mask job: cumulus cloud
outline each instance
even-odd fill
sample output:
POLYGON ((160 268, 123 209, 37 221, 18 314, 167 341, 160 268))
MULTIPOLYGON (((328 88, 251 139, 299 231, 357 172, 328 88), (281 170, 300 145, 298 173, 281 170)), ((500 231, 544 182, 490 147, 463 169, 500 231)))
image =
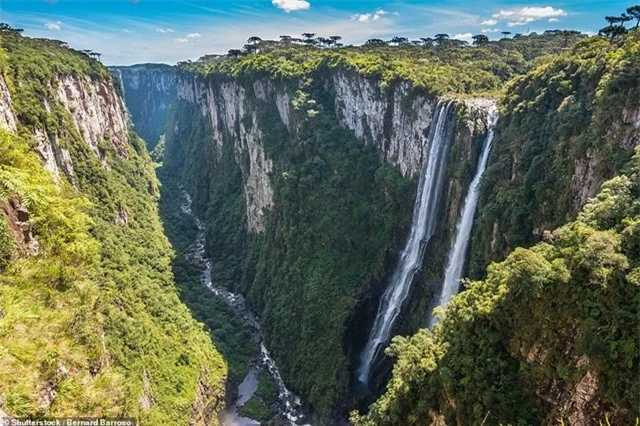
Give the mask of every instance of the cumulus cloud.
POLYGON ((174 31, 173 29, 169 28, 158 28, 157 27, 156 32, 164 34, 167 33, 173 33, 174 31))
POLYGON ((473 34, 471 33, 458 33, 460 34, 456 34, 451 38, 464 41, 471 43, 473 40, 473 34))
POLYGON ((45 27, 49 30, 56 31, 60 31, 62 28, 63 24, 61 21, 58 21, 54 22, 49 22, 44 24, 45 27))
POLYGON ((482 25, 491 26, 493 26, 497 24, 499 22, 495 19, 488 19, 486 20, 481 22, 482 25))
POLYGON ((509 27, 525 25, 532 22, 543 19, 556 19, 559 17, 566 16, 567 12, 562 9, 557 9, 550 6, 544 7, 524 7, 519 9, 503 10, 491 16, 494 18, 500 20, 509 20, 507 24, 509 27))
POLYGON ((272 0, 272 4, 277 7, 281 9, 287 13, 294 11, 302 10, 306 10, 310 9, 311 5, 308 1, 304 0, 272 0))
POLYGON ((550 22, 557 22, 560 20, 557 18, 551 18, 547 21, 550 22))
POLYGON ((483 33, 495 33, 500 32, 500 29, 496 28, 484 28, 480 31, 483 33))
POLYGON ((352 20, 357 21, 362 23, 366 23, 379 20, 382 17, 386 15, 398 15, 398 12, 391 13, 381 9, 379 9, 374 12, 370 13, 358 14, 352 15, 352 20))
POLYGON ((195 32, 191 33, 190 33, 183 37, 175 38, 174 41, 178 43, 187 43, 193 41, 197 41, 197 40, 202 38, 202 34, 195 32))

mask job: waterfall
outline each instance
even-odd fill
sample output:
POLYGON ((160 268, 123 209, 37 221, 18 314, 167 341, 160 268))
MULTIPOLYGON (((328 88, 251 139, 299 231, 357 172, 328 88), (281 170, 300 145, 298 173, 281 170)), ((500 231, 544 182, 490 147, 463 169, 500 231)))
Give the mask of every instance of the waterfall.
MULTIPOLYGON (((492 106, 488 113, 488 125, 489 127, 475 175, 471 183, 459 218, 456 226, 456 230, 448 256, 444 282, 440 297, 438 302, 438 306, 444 307, 459 290, 460 282, 465 264, 476 209, 479 196, 479 189, 482 177, 486 169, 489 154, 491 149, 494 136, 494 127, 498 116, 496 107, 492 106)), ((430 329, 437 323, 437 319, 432 313, 429 322, 430 329)))
POLYGON ((367 385, 372 365, 379 352, 389 341, 393 326, 409 293, 413 279, 421 266, 426 245, 434 233, 438 204, 442 191, 448 151, 453 128, 452 112, 453 108, 453 101, 439 102, 429 137, 428 155, 424 162, 420 177, 409 236, 390 281, 382 297, 369 339, 361 355, 361 363, 357 374, 360 382, 367 385))

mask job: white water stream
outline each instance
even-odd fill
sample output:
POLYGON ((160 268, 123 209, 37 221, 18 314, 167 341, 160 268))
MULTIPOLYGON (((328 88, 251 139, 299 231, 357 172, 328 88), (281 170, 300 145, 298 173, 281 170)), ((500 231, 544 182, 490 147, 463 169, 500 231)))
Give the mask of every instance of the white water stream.
MULTIPOLYGON (((494 127, 497 121, 498 115, 495 105, 488 110, 488 125, 489 127, 475 175, 470 185, 462 211, 457 223, 455 234, 448 256, 444 282, 437 306, 445 307, 452 297, 458 293, 460 288, 460 282, 465 264, 476 210, 480 192, 480 186, 482 178, 487 166, 488 159, 492 146, 494 135, 494 127)), ((430 317, 429 326, 431 329, 438 321, 437 317, 432 314, 430 317)))
MULTIPOLYGON (((196 240, 185 255, 189 260, 203 268, 203 283, 212 293, 221 298, 229 304, 251 328, 260 344, 261 355, 258 364, 258 368, 268 372, 277 384, 281 411, 279 415, 292 426, 310 426, 305 418, 299 398, 289 390, 283 380, 275 362, 271 357, 265 345, 260 329, 258 316, 252 311, 242 295, 235 294, 214 283, 212 279, 212 265, 205 252, 205 239, 204 228, 200 220, 192 212, 190 195, 186 191, 182 191, 183 201, 180 208, 184 213, 190 215, 194 220, 198 229, 196 240)), ((221 413, 220 418, 223 426, 249 426, 260 425, 257 421, 239 416, 236 409, 247 402, 255 392, 257 388, 257 372, 253 368, 240 386, 238 392, 238 400, 233 406, 226 409, 221 413), (250 376, 254 375, 254 381, 250 376)))
POLYGON ((442 189, 449 147, 453 131, 453 102, 449 101, 438 105, 429 137, 428 154, 421 171, 418 188, 408 240, 385 292, 382 297, 369 339, 361 355, 361 363, 358 372, 358 380, 367 385, 372 366, 381 350, 388 344, 394 323, 401 312, 402 306, 409 293, 414 278, 422 263, 426 246, 435 232, 437 211, 442 189))

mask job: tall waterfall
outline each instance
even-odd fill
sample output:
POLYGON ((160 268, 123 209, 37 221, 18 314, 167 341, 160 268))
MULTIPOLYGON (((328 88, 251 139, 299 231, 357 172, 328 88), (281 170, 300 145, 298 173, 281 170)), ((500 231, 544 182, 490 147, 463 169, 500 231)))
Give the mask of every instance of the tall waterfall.
MULTIPOLYGON (((498 117, 496 106, 492 106, 488 113, 488 125, 489 127, 475 175, 470 185, 466 199, 456 226, 455 235, 449 252, 444 282, 440 297, 438 302, 438 306, 444 307, 459 290, 460 282, 465 264, 475 214, 479 196, 479 189, 482 177, 485 171, 494 136, 494 127, 498 117)), ((433 327, 437 322, 437 318, 432 313, 428 326, 433 327)))
POLYGON ((400 313, 403 303, 407 297, 416 273, 420 268, 424 255, 425 248, 429 240, 434 235, 438 203, 441 195, 450 141, 453 131, 453 102, 441 102, 438 106, 429 138, 429 151, 421 172, 410 231, 408 240, 385 292, 382 297, 371 333, 366 346, 361 355, 361 362, 358 372, 358 380, 367 385, 372 365, 381 349, 389 342, 392 329, 395 321, 400 313))

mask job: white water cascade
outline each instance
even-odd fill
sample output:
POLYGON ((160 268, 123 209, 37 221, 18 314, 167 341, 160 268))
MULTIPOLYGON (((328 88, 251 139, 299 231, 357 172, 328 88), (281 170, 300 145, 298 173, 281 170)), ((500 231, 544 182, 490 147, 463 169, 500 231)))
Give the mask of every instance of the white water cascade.
POLYGON ((437 209, 442 190, 448 152, 453 129, 453 102, 449 101, 438 104, 429 138, 428 155, 424 162, 420 177, 409 236, 408 240, 389 283, 382 297, 368 341, 361 355, 361 362, 358 372, 358 381, 367 385, 373 363, 379 352, 389 341, 393 326, 409 293, 415 275, 421 266, 426 245, 435 232, 437 209))
MULTIPOLYGON (((492 106, 488 112, 488 131, 475 175, 470 185, 466 199, 456 226, 456 230, 448 256, 444 282, 437 306, 445 307, 452 297, 459 292, 461 278, 466 261, 466 255, 468 250, 473 223, 478 201, 480 185, 482 177, 486 169, 489 155, 491 149, 494 136, 494 127, 497 121, 498 115, 496 107, 492 106)), ((437 317, 431 313, 429 327, 432 328, 438 321, 437 317)))

